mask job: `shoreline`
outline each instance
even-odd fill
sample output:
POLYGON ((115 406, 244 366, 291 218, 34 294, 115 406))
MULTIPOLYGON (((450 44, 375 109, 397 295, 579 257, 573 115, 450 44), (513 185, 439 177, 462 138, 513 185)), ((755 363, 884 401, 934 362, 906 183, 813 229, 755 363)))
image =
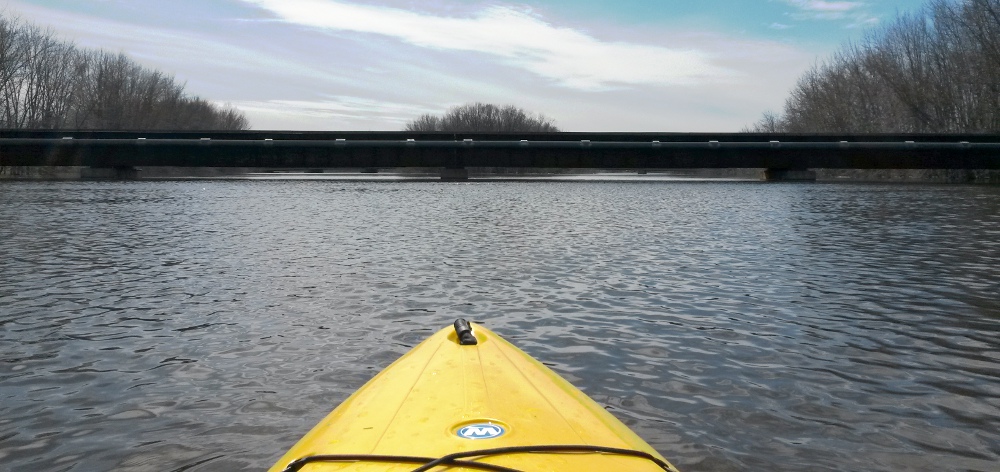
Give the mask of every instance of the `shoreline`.
MULTIPOLYGON (((75 181, 116 180, 164 180, 301 178, 306 177, 325 180, 380 181, 440 181, 437 169, 385 169, 380 172, 355 169, 327 169, 295 170, 251 168, 189 167, 143 167, 123 174, 112 169, 88 174, 89 168, 80 166, 20 166, 16 167, 0 167, 0 181, 75 181)), ((469 181, 507 181, 518 180, 541 181, 573 181, 575 177, 588 181, 604 179, 620 181, 700 181, 707 180, 736 181, 763 181, 763 169, 678 169, 662 170, 652 169, 627 172, 578 169, 473 168, 469 168, 469 181)), ((1000 169, 823 169, 814 169, 817 182, 925 183, 940 184, 1000 184, 1000 169)))

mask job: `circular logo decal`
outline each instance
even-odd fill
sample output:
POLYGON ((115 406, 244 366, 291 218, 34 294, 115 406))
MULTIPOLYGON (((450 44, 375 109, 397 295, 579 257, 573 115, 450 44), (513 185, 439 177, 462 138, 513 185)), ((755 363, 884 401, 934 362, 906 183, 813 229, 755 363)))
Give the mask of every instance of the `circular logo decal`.
POLYGON ((506 431, 504 427, 498 424, 492 423, 477 423, 463 426, 456 431, 456 434, 460 437, 467 439, 492 439, 503 435, 506 431))

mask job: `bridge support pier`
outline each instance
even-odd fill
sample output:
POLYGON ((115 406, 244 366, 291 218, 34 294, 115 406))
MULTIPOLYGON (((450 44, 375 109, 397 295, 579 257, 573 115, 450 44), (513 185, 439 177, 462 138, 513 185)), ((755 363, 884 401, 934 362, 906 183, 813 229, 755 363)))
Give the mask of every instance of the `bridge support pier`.
POLYGON ((442 168, 440 174, 440 179, 443 181, 467 181, 469 177, 468 170, 465 168, 442 168))
POLYGON ((816 182, 816 173, 814 170, 804 169, 786 169, 766 168, 763 173, 763 180, 768 181, 786 181, 809 182, 816 182))
POLYGON ((139 178, 139 169, 131 166, 116 166, 114 167, 85 167, 80 170, 80 178, 86 180, 135 180, 139 178))

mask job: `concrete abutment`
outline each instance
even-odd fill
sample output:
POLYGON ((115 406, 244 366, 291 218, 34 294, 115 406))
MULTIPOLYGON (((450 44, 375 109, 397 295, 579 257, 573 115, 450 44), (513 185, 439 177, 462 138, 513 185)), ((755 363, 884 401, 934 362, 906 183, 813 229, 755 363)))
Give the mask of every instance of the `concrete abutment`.
POLYGON ((469 180, 469 174, 468 169, 464 168, 442 168, 440 174, 440 179, 443 181, 465 181, 469 180))
POLYGON ((80 178, 83 180, 135 180, 139 178, 139 169, 131 166, 116 166, 114 167, 84 167, 80 169, 80 178))
POLYGON ((763 171, 762 179, 766 181, 772 181, 776 182, 783 181, 806 182, 815 182, 817 179, 817 174, 815 170, 805 169, 782 169, 768 168, 763 171))

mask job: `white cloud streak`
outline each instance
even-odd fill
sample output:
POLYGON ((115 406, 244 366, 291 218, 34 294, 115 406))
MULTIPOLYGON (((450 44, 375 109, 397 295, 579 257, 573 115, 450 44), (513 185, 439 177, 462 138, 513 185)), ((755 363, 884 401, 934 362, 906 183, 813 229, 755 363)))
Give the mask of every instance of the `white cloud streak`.
POLYGON ((862 2, 839 1, 809 0, 788 0, 789 4, 802 10, 814 12, 833 13, 845 13, 859 8, 863 6, 862 2))
MULTIPOLYGON (((733 131, 757 119, 762 110, 779 107, 798 75, 815 61, 816 53, 789 43, 700 31, 671 30, 658 26, 636 27, 594 22, 586 32, 541 19, 526 10, 496 8, 486 11, 448 1, 421 6, 441 13, 418 13, 397 9, 364 7, 361 15, 341 19, 349 24, 336 28, 295 22, 247 0, 223 10, 207 7, 197 18, 172 17, 157 9, 196 9, 202 0, 171 0, 170 4, 153 2, 140 8, 126 0, 118 1, 134 9, 149 8, 151 14, 141 17, 38 6, 30 1, 9 0, 9 7, 29 21, 57 29, 61 37, 76 40, 79 45, 125 52, 144 64, 178 76, 191 93, 240 107, 256 129, 343 130, 400 130, 405 122, 423 113, 441 113, 448 107, 474 101, 509 103, 553 117, 561 129, 577 131, 733 131), (672 53, 691 58, 711 72, 676 71, 672 53), (387 13, 395 23, 382 25, 387 13), (408 26, 393 14, 413 21, 408 26), (419 31, 437 27, 445 31, 419 31)), ((318 3, 352 6, 342 0, 318 3)))
POLYGON ((12 10, 14 16, 22 15, 39 20, 38 26, 49 27, 60 37, 71 40, 80 47, 125 52, 145 65, 160 69, 169 74, 174 74, 181 70, 181 82, 199 78, 184 73, 185 70, 198 69, 205 70, 200 66, 226 71, 235 70, 244 75, 264 71, 275 71, 318 79, 327 77, 324 72, 286 57, 262 53, 259 49, 228 43, 224 37, 220 38, 210 32, 199 33, 123 22, 26 4, 16 4, 17 10, 12 10))
POLYGON ((788 4, 800 11, 789 16, 796 20, 850 20, 849 28, 877 23, 878 19, 867 11, 865 2, 816 0, 784 0, 788 4))
POLYGON ((442 51, 469 52, 499 57, 505 64, 521 68, 565 86, 585 90, 602 90, 625 85, 649 84, 664 85, 687 85, 709 81, 728 81, 737 73, 712 63, 710 55, 698 50, 628 43, 603 41, 571 28, 557 27, 529 14, 507 7, 498 6, 490 7, 471 17, 451 17, 423 14, 401 9, 354 4, 333 0, 243 0, 269 11, 286 22, 337 32, 348 32, 388 36, 418 47, 442 51))

